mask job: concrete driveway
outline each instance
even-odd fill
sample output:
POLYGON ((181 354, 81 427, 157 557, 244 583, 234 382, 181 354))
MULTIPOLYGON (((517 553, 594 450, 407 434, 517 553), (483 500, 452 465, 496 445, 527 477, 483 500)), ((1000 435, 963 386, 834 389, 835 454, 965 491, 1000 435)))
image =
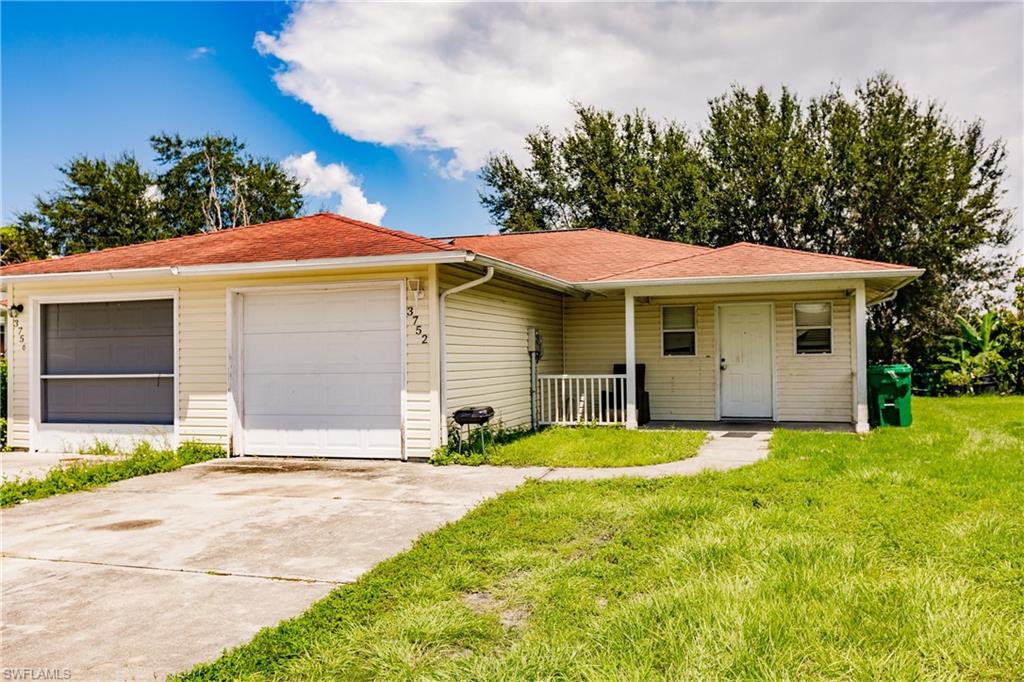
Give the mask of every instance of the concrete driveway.
POLYGON ((409 547, 419 535, 456 519, 484 499, 545 474, 545 469, 445 467, 395 462, 314 461, 245 458, 207 462, 170 473, 131 479, 101 489, 22 504, 2 511, 2 624, 0 628, 0 657, 4 669, 67 670, 73 680, 157 679, 219 656, 222 650, 247 641, 261 628, 298 614, 339 584, 353 580, 380 561, 409 547))

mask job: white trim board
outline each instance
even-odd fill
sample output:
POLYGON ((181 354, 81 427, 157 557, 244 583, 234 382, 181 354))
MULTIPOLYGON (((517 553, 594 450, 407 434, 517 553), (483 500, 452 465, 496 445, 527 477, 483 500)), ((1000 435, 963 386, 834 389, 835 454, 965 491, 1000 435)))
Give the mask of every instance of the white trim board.
POLYGON ((230 263, 206 265, 174 265, 138 268, 16 275, 6 275, 0 278, 0 286, 8 282, 37 281, 56 281, 161 277, 179 277, 258 274, 281 272, 296 272, 338 269, 396 267, 426 264, 449 263, 461 263, 472 259, 473 255, 463 251, 440 251, 434 252, 380 256, 367 256, 298 260, 262 261, 247 263, 230 263))

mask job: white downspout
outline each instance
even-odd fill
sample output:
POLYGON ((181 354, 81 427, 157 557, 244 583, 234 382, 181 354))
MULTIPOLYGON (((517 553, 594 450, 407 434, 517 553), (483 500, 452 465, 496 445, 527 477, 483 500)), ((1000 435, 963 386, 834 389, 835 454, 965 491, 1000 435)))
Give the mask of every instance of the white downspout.
POLYGON ((440 369, 439 400, 440 404, 441 430, 442 443, 447 443, 448 434, 447 415, 447 392, 446 337, 445 333, 446 321, 446 300, 450 296, 486 283, 493 278, 495 270, 493 266, 488 266, 484 275, 477 279, 466 282, 445 291, 440 295, 439 312, 439 323, 440 369))

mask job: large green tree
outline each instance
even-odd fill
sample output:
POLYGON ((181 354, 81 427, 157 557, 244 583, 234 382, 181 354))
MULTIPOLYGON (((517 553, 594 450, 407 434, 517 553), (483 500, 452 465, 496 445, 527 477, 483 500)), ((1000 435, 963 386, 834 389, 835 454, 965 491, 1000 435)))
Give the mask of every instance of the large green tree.
POLYGON ((529 166, 520 168, 508 153, 492 157, 481 172, 486 189, 480 200, 503 231, 524 231, 597 226, 643 236, 701 242, 707 239, 702 165, 697 149, 684 129, 672 122, 660 123, 640 111, 618 118, 610 113, 576 104, 577 123, 561 137, 544 128, 525 139, 531 161, 529 166))
POLYGON ((154 183, 154 177, 142 168, 136 159, 126 154, 112 160, 77 157, 59 169, 64 177, 61 188, 48 196, 37 197, 34 211, 20 214, 17 219, 19 226, 27 233, 34 233, 47 241, 48 249, 59 256, 161 238, 170 235, 158 214, 156 203, 150 189, 154 183))
POLYGON ((302 209, 301 184, 272 161, 251 156, 237 139, 218 136, 184 139, 179 136, 162 134, 150 139, 156 158, 156 170, 147 172, 132 155, 123 154, 112 161, 100 158, 76 157, 60 169, 64 177, 60 188, 49 195, 36 197, 34 210, 18 215, 17 224, 23 234, 46 243, 45 251, 63 255, 292 217, 302 209))
POLYGON ((493 156, 483 170, 483 203, 503 230, 593 226, 717 246, 744 241, 920 266, 928 270, 923 278, 900 291, 894 300, 871 308, 870 355, 877 360, 920 360, 928 355, 930 345, 954 327, 954 314, 997 293, 1005 284, 1014 258, 1005 250, 1010 242, 1012 214, 1003 204, 1007 159, 1002 141, 986 141, 981 121, 952 121, 935 101, 922 102, 910 97, 893 78, 883 72, 848 94, 837 87, 805 104, 785 88, 775 99, 762 88, 752 92, 739 87, 709 102, 709 117, 696 139, 686 136, 677 123, 651 124, 649 128, 674 141, 678 163, 666 165, 645 147, 630 156, 617 150, 634 149, 629 132, 637 120, 649 121, 641 114, 616 119, 611 113, 577 107, 578 123, 559 137, 544 129, 527 139, 531 163, 520 169, 507 155, 493 156))
POLYGON ((954 326, 954 314, 1002 289, 1013 261, 1005 249, 1011 240, 1011 212, 1001 206, 1006 172, 1004 143, 985 141, 982 122, 953 122, 936 102, 922 102, 910 97, 890 75, 879 74, 847 96, 838 88, 811 100, 805 110, 787 90, 774 103, 762 89, 752 95, 741 89, 712 101, 710 121, 703 134, 715 245, 743 240, 925 267, 923 278, 901 290, 893 301, 871 308, 870 354, 876 360, 920 359, 929 354, 929 346, 954 326))
POLYGON ((0 266, 7 265, 45 258, 49 256, 49 245, 39 230, 27 229, 19 225, 6 225, 0 228, 0 266))
POLYGON ((270 159, 256 158, 246 153, 244 144, 233 137, 207 136, 202 138, 184 139, 177 135, 161 134, 150 138, 157 160, 163 170, 157 178, 156 185, 161 197, 159 213, 176 234, 189 234, 205 231, 212 231, 292 217, 302 209, 301 185, 270 159))

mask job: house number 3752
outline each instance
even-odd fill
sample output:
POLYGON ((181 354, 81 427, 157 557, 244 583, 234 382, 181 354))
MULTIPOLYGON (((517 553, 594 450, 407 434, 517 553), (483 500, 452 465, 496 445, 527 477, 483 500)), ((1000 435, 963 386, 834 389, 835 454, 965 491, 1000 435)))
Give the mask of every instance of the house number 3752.
POLYGON ((407 306, 407 316, 411 324, 416 335, 424 345, 428 343, 428 334, 424 333, 422 325, 419 322, 419 316, 416 312, 413 306, 407 306))

